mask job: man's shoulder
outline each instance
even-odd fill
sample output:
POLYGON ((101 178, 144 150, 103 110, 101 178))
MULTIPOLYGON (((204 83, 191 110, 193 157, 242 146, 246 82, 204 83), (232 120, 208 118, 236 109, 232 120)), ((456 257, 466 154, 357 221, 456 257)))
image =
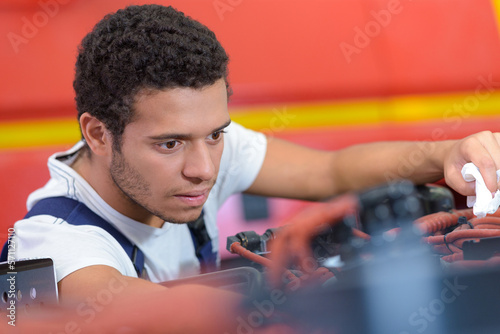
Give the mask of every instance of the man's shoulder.
POLYGON ((76 199, 81 192, 79 188, 83 187, 81 178, 76 171, 71 168, 71 164, 76 158, 79 152, 84 145, 84 142, 80 141, 68 150, 52 154, 48 159, 47 165, 49 170, 50 178, 45 185, 35 190, 28 196, 27 203, 28 211, 39 201, 46 198, 63 196, 76 199))

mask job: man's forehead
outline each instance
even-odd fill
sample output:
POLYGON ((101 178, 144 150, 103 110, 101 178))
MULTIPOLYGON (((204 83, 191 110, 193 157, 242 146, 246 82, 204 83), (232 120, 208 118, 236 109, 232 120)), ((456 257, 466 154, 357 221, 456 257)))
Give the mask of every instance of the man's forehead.
POLYGON ((175 87, 166 89, 157 89, 151 88, 143 89, 137 94, 134 102, 133 115, 131 121, 127 126, 133 127, 143 125, 155 132, 154 135, 163 135, 156 130, 161 127, 171 133, 174 130, 180 130, 175 132, 179 133, 197 131, 193 128, 194 126, 201 132, 205 132, 210 128, 219 128, 230 121, 229 114, 227 108, 227 100, 224 81, 218 82, 212 85, 200 88, 175 87))

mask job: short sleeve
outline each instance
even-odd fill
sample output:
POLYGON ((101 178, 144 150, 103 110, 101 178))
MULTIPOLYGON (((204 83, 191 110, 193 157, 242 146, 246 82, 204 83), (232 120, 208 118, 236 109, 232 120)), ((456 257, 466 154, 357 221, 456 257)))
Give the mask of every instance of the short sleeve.
POLYGON ((224 139, 224 151, 221 159, 221 163, 217 182, 215 187, 218 192, 218 198, 219 204, 224 202, 230 195, 247 190, 252 184, 256 178, 263 164, 267 147, 267 140, 264 134, 245 128, 238 124, 233 122, 227 129, 224 139))
POLYGON ((16 259, 23 259, 47 257, 54 261, 57 282, 73 272, 88 266, 97 265, 104 265, 111 266, 127 276, 138 277, 131 262, 123 249, 109 233, 98 227, 86 225, 77 226, 69 224, 61 219, 46 215, 40 215, 19 221, 14 225, 15 231, 15 243, 16 247, 15 254, 16 259))

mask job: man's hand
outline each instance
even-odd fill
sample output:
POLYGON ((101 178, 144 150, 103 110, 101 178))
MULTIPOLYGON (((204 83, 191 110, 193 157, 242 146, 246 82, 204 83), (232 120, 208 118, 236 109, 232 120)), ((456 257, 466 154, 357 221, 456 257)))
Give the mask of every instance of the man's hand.
POLYGON ((460 194, 468 196, 475 194, 475 186, 474 182, 466 182, 463 178, 461 172, 462 167, 468 162, 472 162, 478 167, 487 187, 492 193, 499 189, 499 184, 497 181, 496 171, 500 168, 500 133, 493 133, 489 131, 484 131, 465 138, 454 143, 449 151, 445 152, 444 161, 444 172, 446 183, 460 194))

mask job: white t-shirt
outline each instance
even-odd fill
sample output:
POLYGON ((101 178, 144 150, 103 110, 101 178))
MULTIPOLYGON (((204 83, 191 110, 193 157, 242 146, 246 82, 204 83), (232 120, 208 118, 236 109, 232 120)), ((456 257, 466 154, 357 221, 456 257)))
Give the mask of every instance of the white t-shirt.
MULTIPOLYGON (((35 191, 28 198, 27 205, 28 211, 41 199, 49 197, 64 196, 78 200, 114 226, 143 251, 145 259, 143 277, 154 282, 160 282, 187 276, 199 273, 199 262, 196 257, 190 232, 185 224, 173 224, 166 222, 162 228, 155 228, 130 219, 110 207, 80 175, 70 166, 84 142, 79 142, 70 150, 52 155, 48 161, 51 178, 45 186, 35 191)), ((15 224, 16 238, 15 259, 49 257, 55 262, 56 277, 58 281, 76 270, 93 265, 106 265, 116 268, 124 275, 138 277, 133 264, 119 243, 107 232, 99 227, 83 225, 79 226, 72 225, 59 218, 47 215, 40 215, 21 220, 15 224)), ((207 230, 212 240, 214 251, 218 251, 218 229, 216 223, 218 209, 230 195, 246 190, 254 181, 262 165, 266 149, 266 139, 264 135, 244 128, 233 122, 227 129, 224 139, 224 146, 218 178, 204 206, 204 217, 207 230)))

